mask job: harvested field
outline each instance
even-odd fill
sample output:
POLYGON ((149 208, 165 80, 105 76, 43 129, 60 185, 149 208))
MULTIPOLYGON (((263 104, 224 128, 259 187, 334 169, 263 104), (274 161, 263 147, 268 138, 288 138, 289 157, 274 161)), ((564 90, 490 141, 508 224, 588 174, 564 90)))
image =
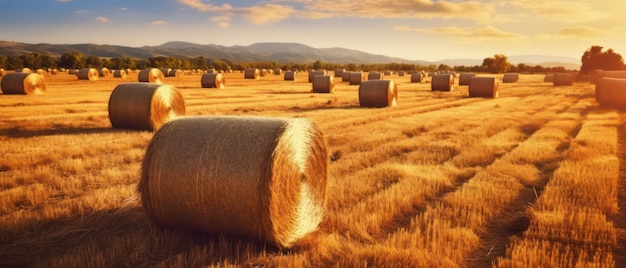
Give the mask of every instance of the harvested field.
MULTIPOLYGON (((401 100, 395 108, 360 108, 358 87, 336 75, 333 94, 313 94, 307 72, 300 72, 295 81, 285 81, 279 74, 248 80, 240 73, 224 73, 229 90, 205 90, 199 83, 202 73, 163 78, 163 82, 182 91, 188 116, 233 115, 306 118, 319 126, 327 139, 329 158, 325 213, 318 230, 286 251, 253 238, 201 233, 156 227, 145 213, 136 190, 141 176, 141 162, 154 132, 111 128, 107 108, 110 94, 121 81, 109 75, 94 81, 79 80, 66 73, 46 77, 46 95, 0 95, 0 267, 206 267, 397 267, 626 267, 626 113, 599 106, 594 97, 595 85, 582 82, 559 87, 544 82, 544 75, 519 75, 518 82, 499 84, 499 98, 468 98, 468 87, 459 87, 452 92, 432 91, 430 83, 411 83, 411 77, 393 74, 384 78, 394 80, 401 100)), ((128 76, 123 82, 137 82, 137 76, 128 76)))

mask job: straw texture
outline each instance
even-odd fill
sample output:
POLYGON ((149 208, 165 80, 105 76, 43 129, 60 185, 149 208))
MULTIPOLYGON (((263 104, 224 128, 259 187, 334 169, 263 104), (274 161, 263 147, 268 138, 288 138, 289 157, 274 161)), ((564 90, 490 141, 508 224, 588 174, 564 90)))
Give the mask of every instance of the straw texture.
POLYGON ((202 75, 201 80, 201 87, 204 88, 213 88, 224 89, 225 85, 225 79, 222 73, 207 73, 202 75))
POLYGON ((343 77, 343 72, 346 70, 344 69, 335 69, 334 72, 334 77, 343 77))
POLYGON ((369 72, 368 75, 367 80, 382 80, 383 78, 383 73, 379 72, 369 72))
POLYGON ((326 75, 326 71, 324 70, 320 70, 322 71, 313 71, 309 72, 308 81, 308 82, 312 83, 315 76, 322 75, 326 75))
POLYGON ((171 228, 178 228, 210 233, 254 238, 266 241, 280 248, 290 248, 299 240, 317 229, 324 212, 329 159, 327 144, 321 130, 307 119, 288 119, 257 117, 238 117, 217 116, 213 117, 184 117, 169 122, 156 132, 147 148, 142 167, 142 173, 138 188, 143 206, 148 216, 158 225, 171 228))
POLYGON ((468 85, 470 84, 470 80, 475 77, 475 74, 473 73, 461 73, 459 76, 459 82, 458 80, 459 86, 464 85, 468 85))
POLYGON ((334 76, 330 75, 317 75, 313 77, 312 87, 313 87, 312 91, 315 93, 333 93, 334 91, 334 76))
POLYGON ((503 83, 514 83, 518 81, 519 77, 520 76, 516 73, 506 73, 503 75, 502 82, 503 83))
POLYGON ((616 78, 611 78, 603 77, 598 80, 596 84, 595 93, 595 99, 601 106, 615 108, 622 110, 626 110, 626 79, 616 78))
POLYGON ((150 68, 148 69, 144 69, 139 72, 138 77, 138 81, 141 82, 145 82, 159 84, 163 84, 164 76, 163 72, 159 69, 155 68, 150 68))
POLYGON ((297 72, 295 71, 286 71, 284 74, 284 80, 287 81, 297 81, 297 76, 296 78, 297 72))
POLYGON ((99 74, 97 70, 93 68, 83 68, 78 71, 77 76, 78 80, 82 80, 97 81, 99 77, 99 74))
POLYGON ((436 74, 432 76, 431 81, 431 91, 452 91, 454 86, 454 78, 452 74, 436 74))
POLYGON ((497 98, 499 94, 498 91, 499 84, 497 79, 494 77, 474 77, 470 79, 469 88, 469 97, 480 97, 493 98, 497 98))
POLYGON ((259 80, 260 78, 260 73, 259 69, 253 68, 246 68, 244 72, 244 78, 247 79, 254 79, 259 80))
POLYGON ((12 72, 14 73, 9 73, 3 76, 0 84, 0 88, 3 94, 43 94, 47 89, 47 85, 45 79, 41 75, 34 73, 30 73, 12 72))
POLYGON ((369 80, 367 81, 363 81, 359 86, 359 102, 361 107, 395 107, 397 104, 397 86, 393 80, 369 80))
POLYGON ((574 84, 576 78, 575 74, 571 73, 555 73, 553 79, 553 85, 556 86, 566 86, 573 85, 573 82, 574 84))
POLYGON ((350 75, 349 85, 360 85, 363 80, 364 82, 364 75, 363 73, 359 71, 360 72, 351 72, 350 75))
POLYGON ((163 85, 151 83, 124 83, 118 85, 111 94, 108 105, 109 118, 113 128, 118 128, 144 130, 156 130, 162 125, 168 121, 178 116, 185 114, 186 110, 184 98, 179 90, 170 85, 163 85))

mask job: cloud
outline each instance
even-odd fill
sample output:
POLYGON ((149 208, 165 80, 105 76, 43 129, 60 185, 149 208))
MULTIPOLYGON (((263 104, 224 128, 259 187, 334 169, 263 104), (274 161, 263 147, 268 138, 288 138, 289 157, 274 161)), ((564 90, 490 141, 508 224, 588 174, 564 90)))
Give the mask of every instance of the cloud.
POLYGON ((99 16, 95 18, 95 21, 102 23, 107 23, 111 21, 106 17, 102 16, 101 16, 99 16))
POLYGON ((219 27, 223 28, 227 28, 230 27, 230 20, 231 20, 230 16, 218 16, 211 18, 211 22, 212 21, 217 23, 219 27))
POLYGON ((243 8, 241 10, 245 17, 251 21, 256 24, 262 24, 271 22, 275 22, 283 20, 289 17, 294 11, 293 7, 275 4, 267 4, 263 6, 255 6, 251 7, 243 8))
POLYGON ((593 9, 593 3, 585 2, 566 1, 558 0, 549 1, 537 0, 516 0, 508 3, 519 8, 528 9, 543 18, 556 21, 573 22, 586 22, 606 17, 609 14, 593 9))
POLYGON ((158 21, 154 21, 149 24, 153 25, 157 25, 156 26, 160 25, 164 25, 168 24, 168 22, 163 20, 156 20, 158 21))
POLYGON ((126 7, 122 7, 120 8, 119 9, 119 10, 123 11, 127 11, 130 10, 126 7))
POLYGON ((590 38, 597 37, 605 35, 605 32, 591 27, 583 26, 579 26, 581 27, 569 27, 561 28, 558 33, 558 35, 563 37, 586 38, 590 38))
POLYGON ((503 31, 493 26, 469 27, 470 28, 452 27, 421 28, 414 28, 404 25, 394 26, 394 30, 403 31, 409 31, 421 33, 440 35, 447 36, 457 39, 471 41, 482 41, 484 40, 522 38, 523 36, 513 33, 503 31))
POLYGON ((90 13, 90 11, 86 10, 77 10, 73 13, 76 14, 83 14, 90 13))
POLYGON ((190 7, 202 12, 215 12, 228 11, 234 9, 229 4, 225 3, 221 6, 216 6, 209 3, 204 3, 200 0, 178 0, 178 2, 182 4, 190 7))

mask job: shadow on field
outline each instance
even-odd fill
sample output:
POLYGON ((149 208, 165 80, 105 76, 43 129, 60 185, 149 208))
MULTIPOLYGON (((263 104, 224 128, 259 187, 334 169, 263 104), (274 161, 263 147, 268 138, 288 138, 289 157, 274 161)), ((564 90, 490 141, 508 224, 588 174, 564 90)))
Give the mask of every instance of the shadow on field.
POLYGON ((28 130, 17 127, 10 128, 6 129, 0 129, 0 136, 4 136, 10 138, 28 138, 45 136, 64 135, 96 134, 107 133, 125 132, 130 130, 116 129, 109 127, 84 128, 76 127, 66 127, 62 126, 60 127, 55 127, 47 129, 28 130))

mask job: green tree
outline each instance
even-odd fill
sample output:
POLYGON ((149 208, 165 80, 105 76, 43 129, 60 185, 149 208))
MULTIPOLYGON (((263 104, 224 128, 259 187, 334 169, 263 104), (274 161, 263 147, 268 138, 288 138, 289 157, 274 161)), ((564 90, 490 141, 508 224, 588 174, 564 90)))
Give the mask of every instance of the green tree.
POLYGON ((507 57, 503 54, 495 54, 493 58, 488 57, 483 60, 482 67, 486 69, 488 71, 494 73, 502 73, 506 72, 510 69, 511 65, 509 62, 507 57))
POLYGON ((67 52, 61 55, 60 59, 59 60, 58 66, 70 69, 78 69, 83 68, 85 67, 83 54, 77 51, 73 51, 71 52, 67 52))
POLYGON ((621 55, 617 53, 615 53, 611 48, 604 52, 602 51, 603 47, 599 46, 593 46, 584 52, 581 58, 582 65, 580 70, 582 74, 586 74, 596 69, 611 70, 621 70, 625 68, 623 59, 621 55))

